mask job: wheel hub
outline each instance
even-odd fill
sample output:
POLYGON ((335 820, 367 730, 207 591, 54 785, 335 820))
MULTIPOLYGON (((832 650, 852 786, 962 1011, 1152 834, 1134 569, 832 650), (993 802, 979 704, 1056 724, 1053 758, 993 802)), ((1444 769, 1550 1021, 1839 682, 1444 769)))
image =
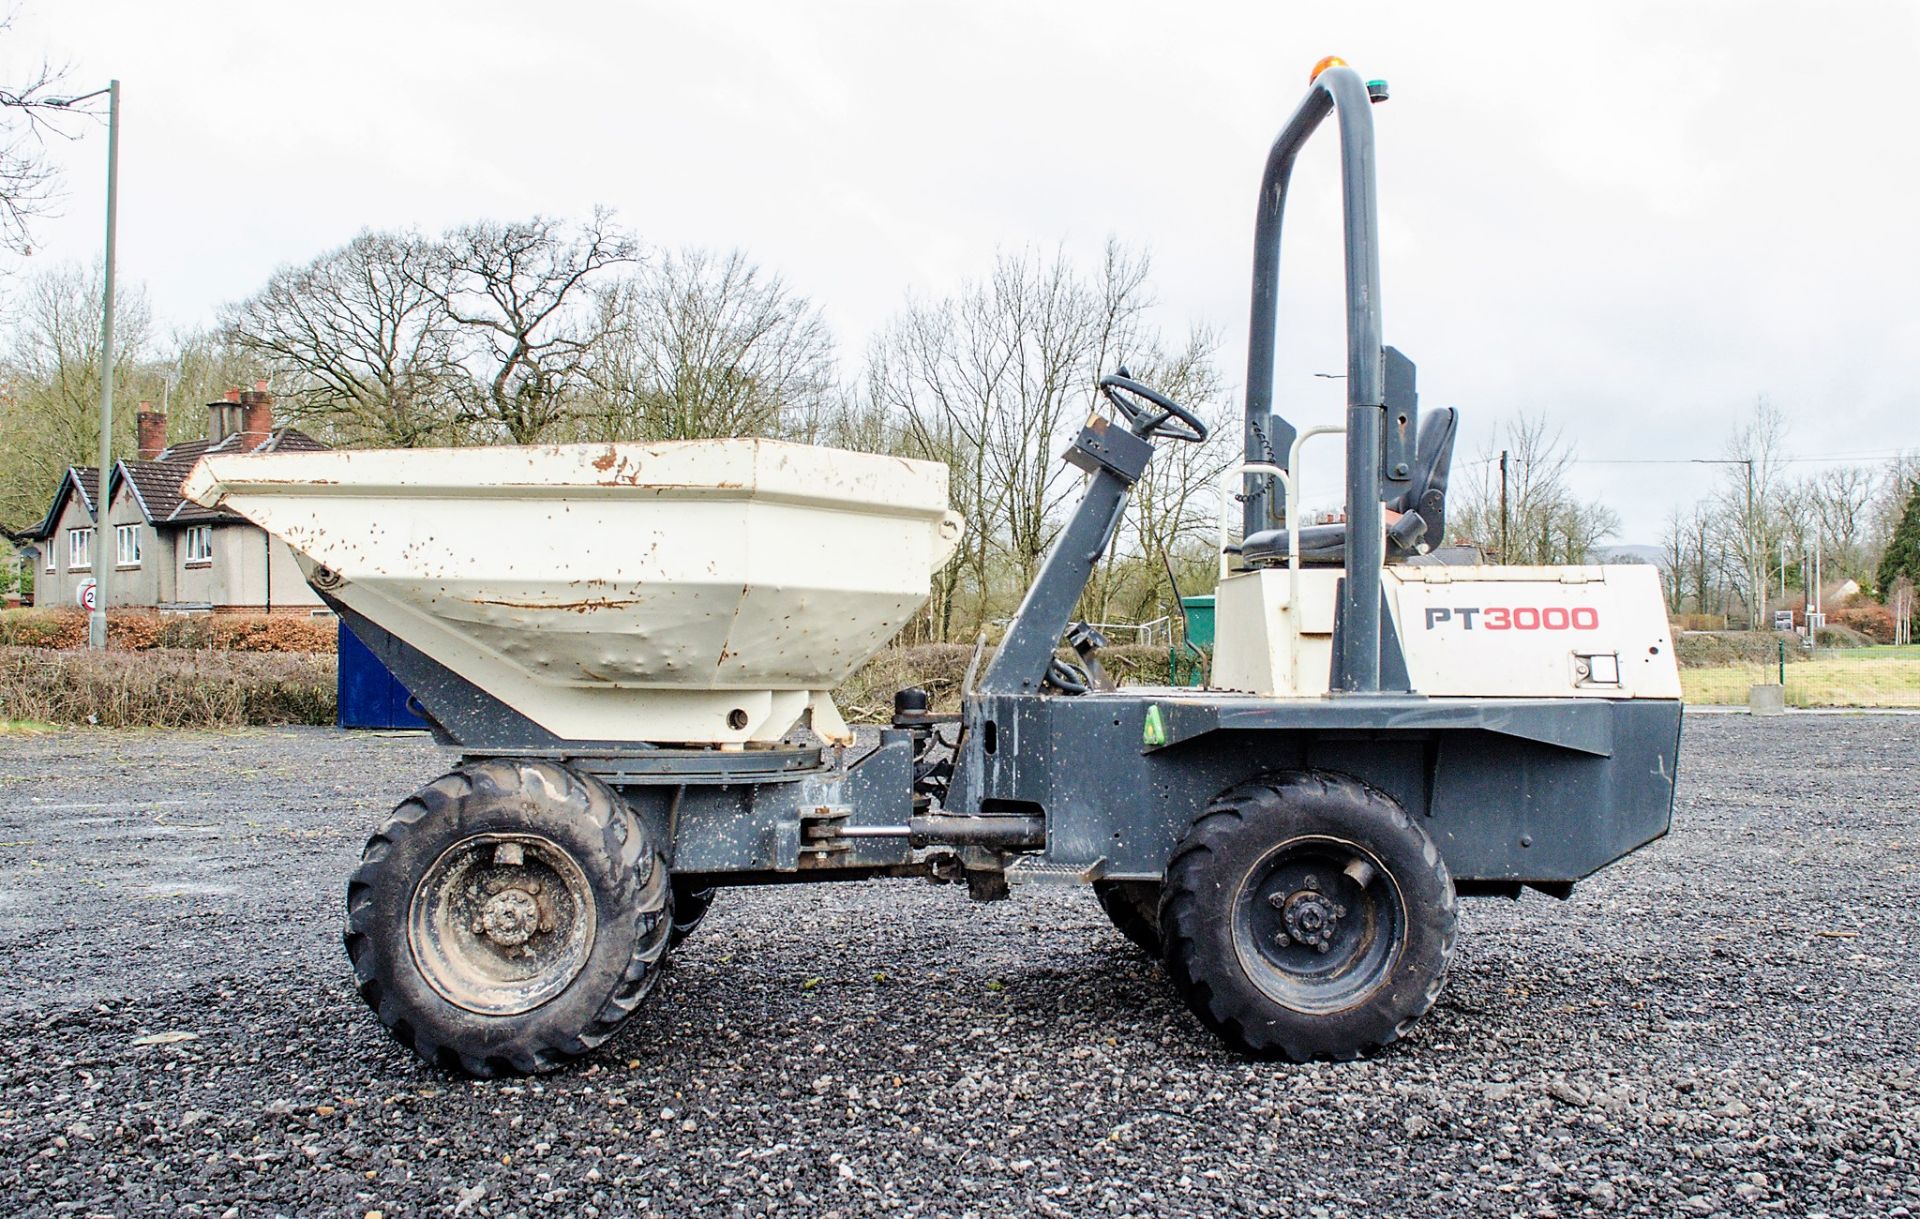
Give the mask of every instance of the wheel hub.
POLYGON ((438 858, 416 886, 409 914, 408 939, 416 963, 428 984, 445 999, 469 1011, 496 1017, 530 1011, 563 992, 586 964, 597 923, 593 896, 579 863, 559 845, 539 835, 486 833, 457 842, 438 858))
POLYGON ((1375 857, 1359 844, 1332 836, 1310 835, 1277 843, 1242 876, 1240 894, 1234 905, 1234 944, 1247 978, 1276 1002, 1301 1013, 1328 1013, 1351 1007, 1386 979, 1406 939, 1406 913, 1397 885, 1377 864, 1375 857))
POLYGON ((1291 942, 1298 942, 1324 954, 1330 950, 1340 919, 1347 914, 1347 909, 1319 891, 1317 878, 1309 875, 1301 888, 1290 894, 1275 893, 1268 901, 1282 913, 1282 930, 1275 934, 1276 946, 1284 947, 1291 942))
POLYGON ((484 935, 492 943, 503 948, 517 948, 528 941, 542 927, 539 906, 536 896, 524 888, 502 888, 486 902, 473 926, 475 933, 484 935))

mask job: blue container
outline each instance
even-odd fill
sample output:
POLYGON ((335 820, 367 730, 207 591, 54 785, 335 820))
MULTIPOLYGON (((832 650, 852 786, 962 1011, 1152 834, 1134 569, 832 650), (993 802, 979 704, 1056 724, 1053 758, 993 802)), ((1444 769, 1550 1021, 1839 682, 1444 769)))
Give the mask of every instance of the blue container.
POLYGON ((410 709, 408 691, 370 648, 357 637, 342 621, 338 633, 338 726, 351 729, 425 729, 430 724, 410 709))

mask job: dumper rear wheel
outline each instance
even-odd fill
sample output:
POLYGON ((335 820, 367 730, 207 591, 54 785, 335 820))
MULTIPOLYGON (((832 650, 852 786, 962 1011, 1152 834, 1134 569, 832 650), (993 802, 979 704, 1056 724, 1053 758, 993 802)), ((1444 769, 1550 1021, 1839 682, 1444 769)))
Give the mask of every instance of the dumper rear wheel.
POLYGON ((1159 924, 1159 909, 1162 885, 1148 881, 1124 881, 1102 880, 1093 883, 1094 893, 1103 911, 1126 939, 1156 958, 1162 955, 1162 941, 1159 924))
POLYGON ((1362 1057, 1399 1038, 1437 999, 1456 937, 1456 900, 1451 878, 1430 837, 1395 801, 1358 780, 1326 772, 1275 775, 1234 788, 1213 800, 1191 827, 1170 861, 1161 915, 1168 972, 1191 1011, 1230 1044, 1249 1054, 1300 1061, 1362 1057))
POLYGON ((370 840, 348 887, 346 946, 363 997, 394 1037, 430 1063, 478 1077, 546 1071, 587 1053, 611 1037, 655 983, 672 925, 667 867, 645 827, 606 784, 549 762, 491 760, 463 767, 429 784, 404 802, 370 840))

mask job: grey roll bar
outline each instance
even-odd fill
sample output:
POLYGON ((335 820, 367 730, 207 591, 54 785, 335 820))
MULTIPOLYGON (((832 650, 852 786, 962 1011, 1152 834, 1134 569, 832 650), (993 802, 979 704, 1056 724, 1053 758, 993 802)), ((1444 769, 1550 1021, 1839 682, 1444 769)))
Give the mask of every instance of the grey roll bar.
MULTIPOLYGON (((1330 111, 1337 113, 1340 139, 1347 312, 1347 463, 1345 575, 1340 602, 1341 623, 1329 686, 1336 693, 1368 694, 1381 692, 1381 566, 1384 559, 1382 499, 1380 482, 1386 390, 1380 298, 1372 95, 1357 71, 1337 64, 1322 70, 1270 149, 1260 190, 1255 237, 1244 436, 1246 462, 1268 461, 1264 436, 1272 412, 1277 332, 1281 232, 1290 177, 1299 151, 1330 111)), ((1243 531, 1249 535, 1266 526, 1268 478, 1250 474, 1243 483, 1243 531)))

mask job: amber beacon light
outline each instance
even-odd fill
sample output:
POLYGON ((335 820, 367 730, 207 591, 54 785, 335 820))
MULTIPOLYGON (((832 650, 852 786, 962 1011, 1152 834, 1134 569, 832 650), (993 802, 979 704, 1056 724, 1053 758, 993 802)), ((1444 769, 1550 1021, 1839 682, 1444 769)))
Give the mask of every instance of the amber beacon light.
POLYGON ((1337 56, 1327 56, 1318 61, 1314 66, 1309 79, 1310 84, 1317 80, 1318 76, 1330 68, 1341 66, 1348 66, 1345 60, 1337 56))

